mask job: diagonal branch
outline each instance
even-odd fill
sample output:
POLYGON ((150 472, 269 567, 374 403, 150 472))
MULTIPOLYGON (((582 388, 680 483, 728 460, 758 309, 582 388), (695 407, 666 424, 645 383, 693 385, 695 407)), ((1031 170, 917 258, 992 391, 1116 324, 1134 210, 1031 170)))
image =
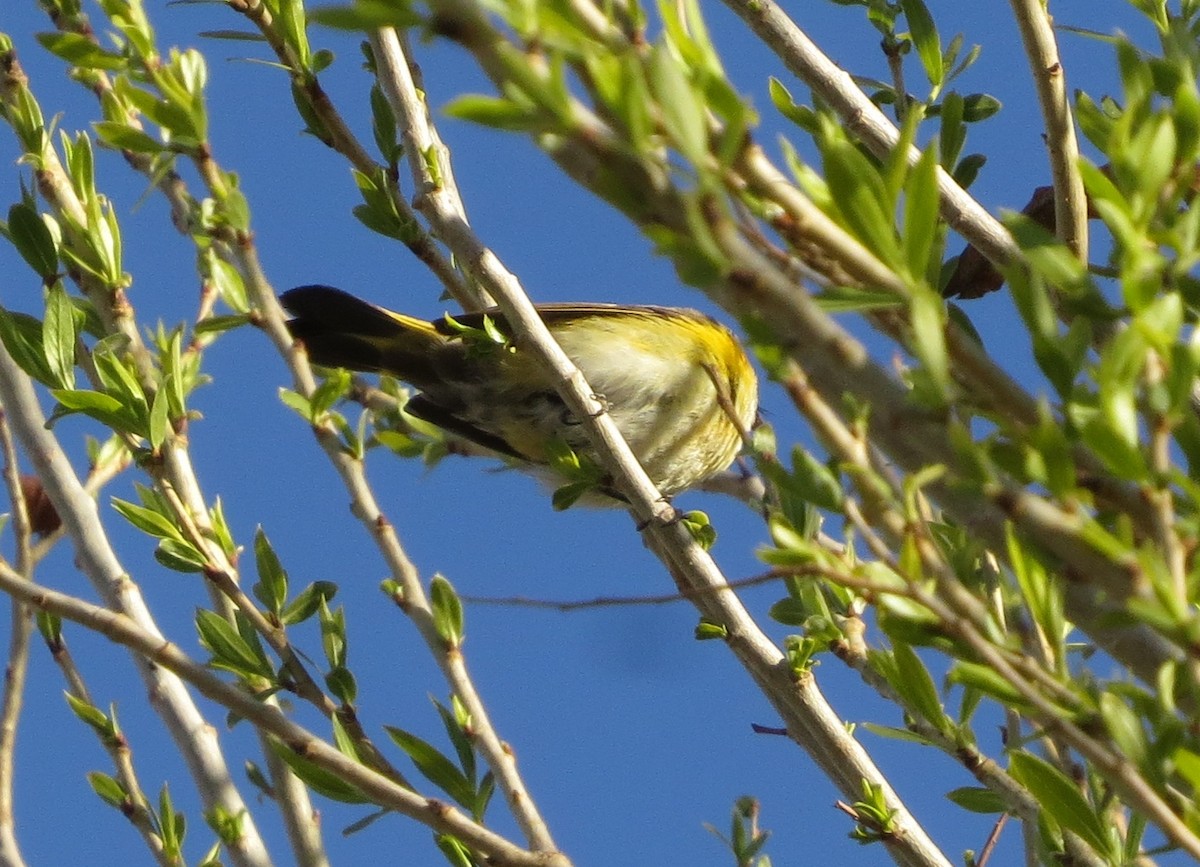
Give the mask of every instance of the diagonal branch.
MULTIPOLYGON (((710 556, 696 542, 667 501, 657 492, 609 417, 603 410, 581 373, 557 345, 515 278, 472 231, 458 212, 436 194, 419 198, 417 207, 427 216, 434 232, 497 301, 523 350, 529 352, 554 373, 559 394, 585 427, 603 464, 629 502, 632 515, 646 531, 646 542, 667 567, 683 594, 691 599, 704 617, 723 626, 731 649, 785 721, 791 737, 805 748, 849 797, 860 797, 864 779, 882 788, 895 818, 897 833, 884 839, 897 862, 905 866, 950 864, 903 805, 861 745, 848 734, 843 723, 824 698, 811 675, 792 672, 779 648, 765 635, 743 606, 710 556)), ((411 107, 420 104, 404 71, 409 68, 395 35, 384 29, 374 39, 380 75, 400 122, 407 122, 411 107)))

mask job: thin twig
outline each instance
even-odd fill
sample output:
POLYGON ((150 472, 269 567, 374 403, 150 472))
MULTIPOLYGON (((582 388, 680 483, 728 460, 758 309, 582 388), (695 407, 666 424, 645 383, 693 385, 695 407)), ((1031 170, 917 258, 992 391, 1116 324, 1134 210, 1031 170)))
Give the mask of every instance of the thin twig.
MULTIPOLYGON (((96 733, 101 746, 108 754, 115 770, 115 776, 128 796, 121 811, 138 832, 151 855, 161 867, 177 867, 179 861, 168 856, 151 812, 149 803, 134 767, 131 749, 123 730, 116 738, 108 738, 96 733)), ((66 644, 65 639, 60 635, 56 639, 47 635, 47 646, 66 683, 69 693, 87 706, 96 707, 85 681, 66 644)))
POLYGON ((679 593, 618 597, 600 597, 584 600, 558 601, 519 596, 499 597, 460 595, 462 601, 473 605, 527 608, 566 612, 602 608, 654 606, 694 600, 699 592, 722 592, 727 588, 740 589, 778 582, 784 576, 774 570, 763 574, 732 580, 722 587, 706 588, 686 594, 679 593))
MULTIPOLYGON (((15 756, 18 730, 28 669, 30 639, 33 631, 32 608, 13 598, 10 607, 11 627, 0 715, 0 864, 23 867, 24 863, 15 825, 15 756)), ((12 520, 17 549, 14 570, 28 580, 32 580, 33 561, 31 554, 32 529, 27 501, 21 481, 16 449, 4 409, 0 406, 0 440, 4 461, 4 481, 12 506, 12 520)))
POLYGON ((1082 263, 1088 262, 1088 205, 1081 175, 1078 166, 1079 150, 1063 67, 1059 55, 1048 4, 1040 0, 1010 0, 1025 48, 1042 112, 1054 189, 1055 223, 1056 234, 1082 263))

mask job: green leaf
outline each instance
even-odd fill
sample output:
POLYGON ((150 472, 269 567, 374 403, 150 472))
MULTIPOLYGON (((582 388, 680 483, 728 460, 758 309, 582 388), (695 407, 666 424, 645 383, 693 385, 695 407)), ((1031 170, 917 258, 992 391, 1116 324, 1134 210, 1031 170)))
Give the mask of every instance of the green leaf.
POLYGON ((42 337, 43 325, 41 321, 27 314, 11 312, 0 308, 0 339, 11 356, 22 370, 43 384, 52 385, 55 379, 46 361, 42 337))
POLYGON ((334 744, 339 752, 359 763, 362 761, 359 752, 358 745, 353 736, 347 729, 340 714, 335 713, 330 720, 334 744))
POLYGON ((394 430, 376 430, 374 436, 376 441, 400 457, 409 458, 421 457, 424 453, 428 443, 414 438, 406 433, 394 430))
POLYGON ((7 236, 20 255, 30 266, 38 276, 47 281, 55 275, 58 269, 58 246, 54 236, 42 217, 31 205, 21 202, 13 205, 8 211, 7 236))
POLYGON ((969 94, 964 100, 963 109, 963 118, 966 123, 973 123, 983 121, 998 113, 1002 108, 1002 103, 994 97, 985 93, 969 94))
POLYGON ((937 28, 923 0, 899 0, 909 26, 910 34, 928 79, 932 86, 936 89, 941 87, 945 82, 943 63, 943 56, 937 28))
POLYGON ((93 353, 93 360, 99 377, 109 395, 120 400, 135 425, 132 431, 141 435, 145 434, 144 424, 149 412, 146 395, 132 367, 132 362, 124 352, 124 338, 115 334, 97 346, 93 353))
POLYGON ((1145 731, 1137 714, 1120 698, 1111 692, 1105 692, 1100 697, 1099 703, 1101 716, 1110 735, 1125 756, 1139 768, 1147 768, 1150 750, 1145 731))
POLYGON ((1107 115, 1095 101, 1084 92, 1078 91, 1075 98, 1076 118, 1085 137, 1102 152, 1107 152, 1114 125, 1113 119, 1107 115))
POLYGON ((223 617, 215 612, 199 609, 196 615, 196 625, 202 645, 209 650, 213 657, 211 664, 241 676, 256 676, 270 680, 274 678, 274 671, 269 660, 262 654, 260 649, 251 644, 223 617))
POLYGON ((370 91, 370 102, 372 117, 372 129, 376 145, 385 161, 390 164, 396 161, 400 152, 397 136, 398 132, 393 111, 381 87, 376 83, 370 91))
POLYGON ((464 616, 462 604, 449 581, 440 575, 435 575, 431 583, 430 596, 434 625, 440 637, 452 648, 460 647, 464 637, 464 616))
POLYGON ((371 801, 355 787, 334 773, 323 768, 277 740, 269 739, 270 747, 288 766, 296 776, 315 792, 334 801, 350 804, 367 804, 371 801))
POLYGON ((175 809, 170 797, 168 785, 164 783, 160 791, 157 821, 165 855, 182 863, 182 849, 186 834, 186 817, 175 809))
POLYGON ((912 295, 909 315, 913 336, 912 352, 923 362, 923 369, 936 391, 934 397, 942 406, 950 400, 952 386, 945 337, 946 310, 944 301, 939 294, 926 286, 921 285, 916 287, 912 295))
POLYGON ((124 812, 129 805, 129 795, 121 783, 111 776, 98 771, 92 771, 87 774, 88 781, 95 793, 106 803, 115 808, 124 812))
POLYGON ((789 487, 796 493, 817 507, 832 511, 840 511, 844 500, 844 493, 837 476, 830 468, 798 444, 792 451, 793 466, 789 487))
POLYGON ((685 527, 699 546, 706 551, 710 551, 717 539, 717 533, 706 513, 698 510, 692 510, 682 515, 682 520, 685 527))
POLYGON ((683 63, 661 42, 652 49, 649 64, 649 81, 662 113, 662 122, 675 147, 697 170, 704 167, 708 157, 707 129, 703 103, 684 70, 683 63))
POLYGON ((288 577, 261 526, 256 529, 254 544, 256 566, 259 582, 254 585, 253 590, 254 595, 269 611, 278 616, 282 613, 288 594, 288 577))
POLYGON ((319 581, 311 584, 304 588, 282 612, 279 617, 284 624, 293 625, 308 619, 316 613, 323 603, 328 603, 336 596, 338 589, 337 585, 331 582, 319 581))
POLYGON ((326 412, 347 393, 351 385, 352 379, 350 374, 347 370, 340 368, 334 368, 313 392, 309 399, 310 422, 318 423, 326 412))
POLYGON ((185 541, 174 539, 163 539, 159 544, 154 553, 155 559, 162 565, 169 569, 185 573, 195 573, 204 572, 209 566, 208 560, 197 548, 185 541))
POLYGON ((479 863, 473 856, 469 847, 459 839, 449 834, 437 834, 435 838, 435 843, 439 850, 447 860, 451 867, 479 867, 479 863))
POLYGON ((300 66, 308 67, 311 61, 310 47, 305 26, 305 11, 301 0, 275 0, 275 19, 272 23, 277 32, 282 35, 287 45, 295 55, 300 66))
POLYGON ((1026 752, 1015 752, 1010 757, 1010 768, 1014 777, 1030 790, 1048 816, 1054 819, 1061 827, 1078 835, 1099 854, 1115 860, 1117 854, 1108 824, 1084 798, 1079 789, 1062 771, 1045 761, 1026 752))
POLYGON ((471 810, 475 800, 475 789, 471 782, 453 763, 430 744, 416 735, 394 726, 384 726, 393 741, 408 755, 422 775, 453 799, 457 803, 471 810))
POLYGON ((75 309, 61 282, 56 280, 50 287, 47 293, 45 321, 42 332, 43 347, 48 368, 52 372, 57 387, 65 389, 73 389, 75 384, 75 309))
POLYGON ((60 616, 43 611, 38 611, 36 615, 36 621, 39 632, 49 647, 56 648, 62 644, 62 621, 60 616))
POLYGON ((972 687, 1011 707, 1022 708, 1026 706, 1026 700, 1013 686, 991 667, 975 663, 959 661, 955 663, 948 676, 950 682, 972 687))
POLYGON ((821 309, 829 313, 862 312, 886 309, 895 309, 904 305, 904 299, 893 292, 855 287, 832 286, 825 290, 814 294, 813 299, 821 309))
POLYGON ((421 236, 421 230, 414 221, 400 214, 398 208, 389 191, 389 187, 386 177, 381 174, 375 177, 354 170, 352 174, 364 200, 364 204, 355 207, 352 212, 365 226, 378 233, 407 243, 421 236))
POLYGON ((443 110, 448 116, 495 129, 514 131, 528 131, 538 129, 545 126, 546 122, 541 111, 535 106, 527 102, 514 99, 490 97, 481 95, 469 94, 454 98, 443 110))
POLYGON ((843 138, 823 141, 822 150, 824 167, 833 202, 846 225, 858 240, 886 265, 898 268, 902 263, 891 211, 892 203, 877 167, 854 146, 843 138))
POLYGON ((903 242, 906 261, 911 278, 918 281, 929 272, 934 242, 937 237, 939 216, 938 207, 937 171, 938 167, 936 149, 930 146, 923 153, 916 166, 910 170, 905 185, 904 220, 903 242))
POLYGON ((323 598, 319 604, 318 610, 320 617, 322 648, 332 669, 345 666, 348 649, 346 641, 345 614, 342 608, 331 610, 323 598))
POLYGON ((769 95, 773 105, 783 116, 808 132, 816 132, 816 116, 812 109, 805 106, 795 104, 789 91, 779 80, 772 76, 769 80, 769 95))
POLYGON ((99 140, 113 148, 138 154, 157 155, 168 149, 166 145, 143 131, 127 124, 111 121, 93 122, 93 127, 99 140))
POLYGON ((955 165, 952 176, 956 183, 965 189, 971 186, 987 161, 987 157, 977 152, 966 156, 955 165))
POLYGON ((455 712, 451 710, 435 699, 431 699, 441 719, 446 733, 455 749, 459 764, 467 778, 473 780, 476 774, 476 759, 471 737, 465 729, 470 723, 470 716, 456 696, 453 701, 455 712))
MULTIPOLYGON (((234 265, 214 253, 207 261, 210 275, 221 297, 230 308, 248 321, 250 307, 244 281, 240 272, 234 265)), ((212 317, 220 319, 239 319, 235 317, 212 317)), ((197 332, 202 327, 203 322, 196 325, 197 332)))
POLYGON ((206 39, 266 43, 266 37, 260 32, 245 30, 221 29, 200 31, 199 36, 206 39))
POLYGON ((334 29, 356 31, 372 31, 382 27, 408 28, 421 25, 425 20, 406 4, 381 0, 356 0, 348 6, 324 6, 310 9, 309 18, 314 22, 334 29))
POLYGON ((157 452, 166 441, 170 432, 169 413, 170 400, 165 388, 159 388, 154 395, 148 418, 147 428, 148 440, 153 451, 157 452))
POLYGON ((174 539, 182 541, 185 537, 172 520, 155 510, 113 497, 111 501, 114 508, 128 521, 135 527, 152 536, 161 539, 174 539))
POLYGON ((813 614, 803 600, 790 596, 773 603, 768 612, 768 617, 786 626, 803 627, 813 614))
POLYGON ((114 723, 98 708, 84 700, 69 693, 63 692, 71 710, 79 719, 90 727, 107 743, 111 742, 116 734, 114 723))
POLYGON ((92 39, 82 34, 71 32, 43 32, 36 35, 37 41, 50 52, 74 65, 87 68, 109 70, 124 70, 128 65, 128 60, 121 55, 105 51, 92 39))
POLYGON ((941 125, 939 131, 938 142, 942 167, 949 170, 957 160, 965 143, 966 131, 963 120, 964 108, 964 98, 957 92, 946 93, 940 106, 939 116, 941 125))
POLYGON ((862 722, 861 727, 876 735, 892 740, 928 746, 932 744, 929 739, 911 730, 890 726, 885 726, 869 722, 862 722))
POLYGON ((58 402, 62 411, 56 409, 51 418, 52 422, 64 415, 76 412, 80 412, 93 418, 118 432, 140 434, 138 419, 117 399, 105 393, 88 390, 74 390, 52 389, 50 393, 58 402))
POLYGON ((945 730, 948 724, 937 689, 931 676, 923 663, 909 645, 902 643, 894 643, 892 654, 895 665, 896 676, 891 684, 917 714, 940 730, 945 730))
POLYGON ((283 388, 279 388, 279 396, 282 403, 296 412, 307 422, 311 422, 312 414, 309 400, 302 395, 289 389, 283 388))
POLYGON ((337 666, 330 670, 325 677, 326 686, 338 701, 348 707, 354 705, 357 695, 357 683, 351 671, 343 666, 337 666))
POLYGON ((1200 790, 1200 754, 1183 747, 1179 747, 1174 752, 1171 757, 1177 771, 1191 787, 1194 793, 1200 790))
POLYGON ((983 814, 999 814, 1007 811, 1007 806, 1001 796, 990 789, 979 787, 961 787, 947 793, 946 797, 956 805, 971 812, 983 814))
POLYGON ((210 316, 196 323, 193 330, 196 335, 220 333, 237 328, 250 323, 253 319, 249 313, 240 313, 235 315, 210 316))

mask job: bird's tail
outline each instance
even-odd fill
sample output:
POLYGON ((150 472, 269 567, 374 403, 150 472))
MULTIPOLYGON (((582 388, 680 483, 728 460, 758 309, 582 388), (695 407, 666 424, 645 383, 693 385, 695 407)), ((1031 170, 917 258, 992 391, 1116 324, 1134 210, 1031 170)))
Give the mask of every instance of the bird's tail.
POLYGON ((445 345, 445 339, 429 322, 389 311, 368 303, 340 290, 325 285, 307 285, 288 290, 281 297, 284 306, 294 317, 287 323, 292 335, 303 342, 311 360, 321 366, 340 367, 362 371, 387 372, 405 379, 420 381, 434 354, 445 345))

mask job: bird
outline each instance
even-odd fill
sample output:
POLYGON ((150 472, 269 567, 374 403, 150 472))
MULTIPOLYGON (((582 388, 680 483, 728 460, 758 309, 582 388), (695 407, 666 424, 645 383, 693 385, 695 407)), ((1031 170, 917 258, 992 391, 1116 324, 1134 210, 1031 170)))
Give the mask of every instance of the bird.
MULTIPOLYGON (((280 299, 291 316, 288 328, 318 366, 388 374, 409 384, 418 392, 404 407, 410 414, 528 468, 544 470, 565 447, 595 468, 600 465, 583 427, 555 390, 553 376, 533 355, 513 344, 505 315, 497 308, 429 321, 382 308, 327 285, 305 285, 284 292, 280 299)), ((754 426, 758 408, 757 376, 747 354, 730 329, 698 311, 683 308, 592 303, 536 304, 537 312, 568 357, 576 364, 657 489, 667 496, 683 491, 728 468, 741 450, 744 434, 754 426)), ((596 482, 602 498, 623 499, 604 477, 596 482)))

